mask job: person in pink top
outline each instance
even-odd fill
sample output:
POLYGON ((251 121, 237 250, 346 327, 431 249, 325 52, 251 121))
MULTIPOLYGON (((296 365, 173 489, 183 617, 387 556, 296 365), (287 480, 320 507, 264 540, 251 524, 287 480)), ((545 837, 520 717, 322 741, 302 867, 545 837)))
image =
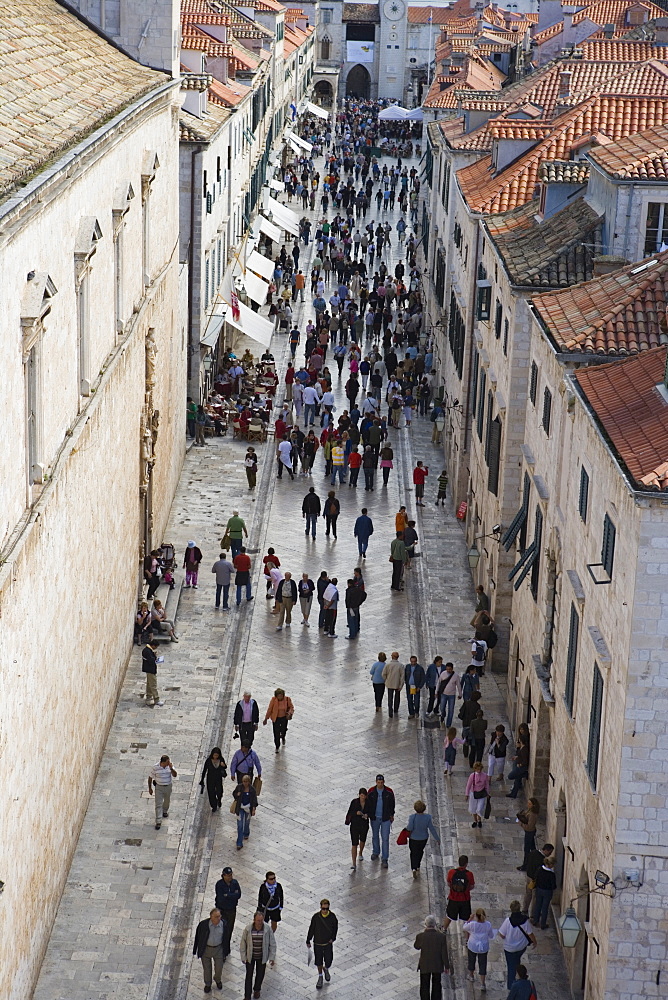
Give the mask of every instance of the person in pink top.
POLYGON ((490 792, 490 776, 483 772, 481 762, 476 762, 467 782, 465 793, 468 799, 468 811, 473 817, 472 828, 481 828, 486 805, 490 792))

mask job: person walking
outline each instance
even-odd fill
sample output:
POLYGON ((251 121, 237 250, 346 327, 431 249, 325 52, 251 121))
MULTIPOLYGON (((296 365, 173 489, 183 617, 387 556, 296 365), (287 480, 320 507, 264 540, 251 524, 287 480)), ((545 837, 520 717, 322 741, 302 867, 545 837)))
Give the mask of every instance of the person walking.
POLYGON ((270 921, 272 932, 276 932, 278 924, 281 920, 281 914, 284 903, 284 894, 282 885, 277 880, 276 874, 272 871, 268 871, 265 876, 265 880, 259 887, 257 910, 263 913, 265 922, 270 921))
POLYGON ((521 910, 520 902, 515 900, 510 903, 510 914, 502 923, 498 931, 498 935, 503 944, 507 968, 507 987, 510 991, 515 980, 516 972, 528 944, 530 944, 535 948, 537 942, 528 915, 521 910))
POLYGON ((505 727, 502 723, 496 726, 488 751, 488 774, 491 780, 503 781, 506 758, 506 752, 509 741, 505 734, 505 727))
POLYGON ((385 652, 379 652, 377 661, 371 666, 370 673, 374 690, 375 699, 376 713, 382 711, 382 704, 385 691, 385 683, 383 673, 387 659, 385 652))
POLYGON ((416 656, 411 656, 409 662, 405 666, 405 680, 409 719, 419 718, 420 702, 420 693, 425 684, 426 677, 424 669, 418 662, 416 656))
POLYGON ((220 605, 221 593, 223 598, 223 611, 229 611, 229 592, 232 574, 234 571, 234 566, 227 558, 227 552, 221 552, 217 561, 213 564, 211 572, 216 576, 216 587, 215 608, 220 610, 220 605))
POLYGON ((522 864, 516 869, 519 871, 526 871, 527 856, 536 848, 535 836, 537 821, 540 811, 540 804, 536 798, 530 797, 526 809, 517 814, 518 821, 524 832, 524 851, 522 864))
POLYGON ((486 740, 485 736, 488 723, 484 717, 482 709, 476 708, 475 715, 470 724, 469 729, 471 745, 469 756, 469 762, 472 769, 477 762, 482 762, 486 740))
POLYGON ((477 667, 473 664, 469 664, 461 678, 462 697, 464 701, 470 700, 471 696, 474 691, 479 691, 480 685, 480 678, 477 672, 477 667))
POLYGON ((390 551, 390 560, 392 564, 392 572, 391 591, 400 592, 402 588, 402 577, 404 568, 408 562, 408 556, 405 544, 403 540, 403 532, 397 532, 394 540, 392 541, 390 551))
POLYGON ((294 480, 293 466, 293 445, 286 437, 278 443, 276 454, 278 466, 277 477, 281 481, 284 468, 287 470, 291 480, 294 480))
POLYGON ((259 723, 259 710, 257 702, 252 697, 250 691, 246 690, 243 694, 242 699, 236 704, 234 714, 234 726, 235 738, 240 737, 241 743, 240 745, 250 747, 252 746, 259 723))
POLYGON ((229 535, 231 552, 233 560, 238 555, 242 548, 243 541, 243 537, 248 537, 247 529, 244 521, 239 515, 238 510, 233 510, 232 515, 229 519, 226 526, 226 534, 229 535))
POLYGON ((438 506, 440 502, 443 507, 445 504, 445 500, 447 497, 448 475, 446 470, 443 469, 437 480, 437 484, 438 490, 435 505, 438 506))
POLYGON ((374 528, 372 519, 368 515, 368 508, 362 508, 360 516, 356 519, 354 527, 354 536, 357 540, 359 554, 362 558, 366 558, 366 554, 370 537, 373 534, 374 528))
POLYGON ((184 556, 183 566, 186 570, 184 589, 192 587, 197 590, 198 584, 198 575, 199 567, 203 557, 201 551, 196 545, 194 541, 188 541, 184 556))
POLYGON ((227 775, 227 766, 222 754, 222 750, 218 747, 214 747, 211 751, 204 764, 200 782, 201 794, 203 794, 205 783, 209 800, 213 814, 222 806, 223 786, 223 780, 227 775))
POLYGON ((250 578, 251 561, 244 547, 241 547, 239 554, 234 557, 233 564, 236 571, 235 579, 236 589, 236 604, 238 608, 241 603, 242 592, 245 587, 247 603, 253 600, 250 578))
POLYGON ((526 878, 525 893, 522 908, 523 912, 529 913, 532 907, 533 896, 536 884, 537 875, 546 858, 550 858, 554 852, 554 846, 547 842, 540 850, 535 849, 530 852, 526 860, 526 878))
POLYGON ((257 794, 251 783, 250 773, 244 773, 241 777, 240 783, 234 788, 233 796, 235 804, 234 811, 237 817, 237 840, 236 844, 237 850, 242 850, 245 841, 250 835, 250 820, 255 814, 257 807, 257 794))
POLYGON ((164 701, 160 699, 157 684, 157 664, 162 661, 162 657, 158 658, 156 652, 158 645, 157 641, 151 639, 142 650, 142 671, 146 677, 145 703, 147 707, 159 706, 160 707, 164 705, 164 701))
POLYGON ((388 868, 389 860, 389 838, 395 812, 395 798, 393 790, 386 785, 383 774, 377 774, 375 786, 369 789, 365 806, 365 812, 369 818, 372 830, 372 851, 371 860, 377 860, 381 856, 381 868, 388 868))
POLYGON ((232 779, 239 783, 244 775, 248 775, 252 781, 255 769, 260 777, 262 773, 261 764, 259 758, 248 741, 242 739, 241 746, 235 753, 232 758, 230 766, 230 774, 232 779))
POLYGON ((316 591, 319 608, 318 627, 323 630, 325 623, 325 617, 324 594, 331 582, 326 571, 323 570, 316 582, 316 591))
POLYGON ((428 475, 428 468, 424 466, 422 462, 418 461, 413 473, 413 482, 415 486, 416 506, 423 507, 426 505, 421 501, 424 495, 424 489, 425 481, 428 475))
POLYGON ((330 970, 333 960, 333 944, 336 939, 338 931, 338 921, 336 916, 330 909, 330 901, 324 897, 320 902, 320 909, 312 916, 307 934, 306 945, 310 949, 312 940, 314 948, 314 958, 318 973, 316 989, 323 989, 323 974, 325 982, 330 982, 331 978, 330 970))
POLYGON ((177 773, 172 764, 169 755, 162 755, 159 761, 150 770, 148 777, 148 794, 155 797, 155 830, 160 829, 163 817, 168 819, 172 788, 172 779, 177 777, 177 773))
POLYGON ((335 485, 337 477, 338 476, 340 484, 344 484, 346 475, 345 454, 344 449, 338 441, 335 441, 332 446, 331 453, 332 466, 331 481, 331 485, 335 485))
POLYGON ((534 926, 543 930, 547 929, 550 903, 557 886, 556 876, 554 871, 555 859, 551 857, 545 859, 542 865, 536 874, 535 897, 532 919, 534 926))
POLYGON ((286 572, 283 579, 278 584, 276 595, 276 600, 280 607, 278 622, 276 628, 277 632, 281 630, 285 621, 285 628, 291 628, 291 619, 292 609, 296 603, 298 594, 297 585, 292 577, 290 572, 286 572))
POLYGON ((360 609, 367 596, 363 586, 358 586, 354 577, 347 580, 347 588, 345 594, 345 603, 347 620, 347 624, 349 631, 349 635, 345 638, 352 641, 359 636, 361 620, 360 609))
POLYGON ((380 451, 380 467, 382 471, 383 483, 384 487, 388 485, 389 477, 391 471, 393 467, 393 459, 394 455, 393 450, 388 442, 380 451))
POLYGON ((316 531, 317 521, 321 512, 321 502, 319 497, 315 490, 315 487, 310 487, 308 492, 303 500, 302 507, 302 514, 306 521, 305 535, 308 535, 310 530, 313 539, 316 539, 316 531))
POLYGON ((250 490, 255 490, 257 478, 257 455, 254 447, 248 446, 244 462, 245 471, 247 476, 248 486, 250 490))
POLYGON ((271 577, 271 572, 272 568, 280 568, 281 563, 273 547, 269 547, 267 551, 267 555, 263 557, 263 574, 266 584, 266 599, 270 601, 273 597, 273 583, 271 577))
POLYGON ((482 771, 482 762, 476 762, 468 779, 465 792, 468 802, 468 811, 473 817, 472 827, 481 828, 487 802, 490 792, 490 776, 482 771))
POLYGON ((465 855, 459 855, 457 867, 449 870, 447 874, 446 879, 449 889, 448 900, 446 908, 446 922, 444 926, 445 931, 453 920, 469 921, 471 915, 471 891, 475 886, 475 880, 473 874, 468 868, 469 858, 465 855))
POLYGON ((420 1000, 442 1000, 442 974, 450 972, 450 967, 446 934, 437 928, 437 919, 433 914, 425 917, 424 930, 417 934, 413 947, 421 953, 418 963, 418 970, 420 974, 420 1000))
POLYGON ((400 699, 401 689, 405 681, 405 670, 403 666, 399 661, 399 653, 395 651, 391 655, 390 661, 385 664, 382 673, 384 684, 387 689, 388 713, 390 718, 398 714, 400 699))
POLYGON ((369 818, 366 814, 365 807, 368 793, 366 788, 359 788, 358 797, 351 800, 344 823, 350 827, 352 862, 351 870, 356 870, 357 864, 357 859, 363 860, 363 852, 368 834, 369 826, 369 818))
POLYGON ((315 587, 313 581, 309 578, 308 573, 303 573, 301 579, 298 584, 298 592, 302 617, 303 615, 301 624, 307 627, 311 627, 308 620, 310 615, 315 587))
POLYGON ((437 696, 440 709, 440 713, 441 725, 445 724, 446 729, 451 727, 454 714, 455 702, 457 697, 462 698, 462 690, 460 681, 454 670, 454 664, 449 660, 445 665, 443 671, 440 676, 437 691, 437 696))
POLYGON ((259 1000, 266 971, 267 963, 273 969, 276 955, 276 945, 274 933, 269 925, 265 922, 262 912, 258 911, 254 916, 253 921, 245 927, 241 937, 240 946, 241 959, 246 968, 244 996, 244 1000, 251 1000, 251 992, 254 1000, 259 1000))
POLYGON ((323 593, 324 627, 324 634, 337 639, 336 631, 335 633, 339 597, 338 585, 338 578, 332 577, 323 593))
POLYGON ((529 978, 527 967, 520 963, 517 967, 516 972, 516 978, 509 990, 507 1000, 531 1000, 532 997, 538 997, 534 983, 529 978))
POLYGON ((336 496, 334 491, 329 491, 323 507, 323 516, 326 521, 326 537, 332 534, 335 540, 337 539, 337 534, 336 530, 337 522, 340 511, 340 502, 336 496))
POLYGON ((226 952, 229 953, 231 938, 236 919, 237 907, 241 898, 242 892, 239 883, 233 876, 233 870, 229 865, 222 869, 221 879, 216 882, 215 889, 215 905, 220 911, 226 926, 226 952))
POLYGON ((362 458, 362 467, 365 479, 365 491, 373 491, 374 487, 374 482, 375 472, 377 465, 377 457, 371 445, 366 445, 362 458))
POLYGON ((276 753, 279 753, 281 744, 285 745, 288 724, 294 714, 294 706, 291 700, 282 688, 277 688, 268 705, 263 723, 264 726, 271 718, 276 753))
POLYGON ((222 989, 222 971, 224 962, 230 949, 226 946, 228 938, 226 926, 219 909, 215 908, 210 911, 209 918, 201 921, 196 928, 193 952, 202 962, 204 981, 204 993, 211 993, 214 978, 218 989, 222 989))
POLYGON ((356 488, 360 469, 362 465, 362 456, 359 452, 357 446, 354 444, 348 457, 348 467, 350 472, 349 485, 350 488, 356 488))
POLYGON ((421 800, 417 800, 414 804, 414 811, 409 817, 405 828, 409 833, 409 843, 410 861, 413 878, 418 878, 421 863, 430 833, 435 842, 440 845, 440 837, 434 826, 431 814, 426 812, 426 804, 421 800))
POLYGON ((490 943, 494 936, 492 924, 487 919, 485 909, 477 908, 473 919, 464 924, 463 930, 467 937, 466 943, 467 953, 468 981, 474 982, 476 965, 477 962, 481 985, 481 992, 486 992, 487 961, 490 943))
POLYGON ((438 679, 442 670, 443 658, 440 656, 436 656, 425 672, 425 683, 429 693, 429 698, 426 713, 427 718, 434 714, 438 714, 438 702, 436 698, 438 679))

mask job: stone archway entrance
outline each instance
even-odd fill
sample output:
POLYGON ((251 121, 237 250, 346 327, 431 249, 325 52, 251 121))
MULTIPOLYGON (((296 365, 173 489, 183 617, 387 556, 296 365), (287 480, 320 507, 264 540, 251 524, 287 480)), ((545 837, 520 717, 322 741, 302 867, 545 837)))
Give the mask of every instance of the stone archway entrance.
POLYGON ((315 102, 319 105, 329 108, 332 107, 334 98, 332 85, 329 81, 321 80, 314 86, 314 92, 315 102))
POLYGON ((371 80, 369 72, 363 65, 358 64, 349 71, 346 82, 346 97, 354 97, 365 100, 370 98, 370 88, 371 80))

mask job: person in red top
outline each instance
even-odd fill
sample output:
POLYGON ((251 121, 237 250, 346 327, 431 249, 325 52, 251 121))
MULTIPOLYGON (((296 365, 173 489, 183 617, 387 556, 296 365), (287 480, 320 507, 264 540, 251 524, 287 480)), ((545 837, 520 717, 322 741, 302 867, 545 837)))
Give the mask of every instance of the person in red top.
POLYGON ((357 448, 353 448, 349 455, 348 462, 350 473, 349 487, 356 487, 360 468, 362 464, 362 457, 357 448))
POLYGON ((269 547, 267 555, 263 557, 263 564, 264 568, 263 573, 266 583, 267 592, 266 597, 267 601, 272 599, 272 582, 270 574, 270 571, 272 567, 280 568, 280 560, 276 555, 273 547, 269 547))
POLYGON ((458 866, 450 870, 447 875, 447 882, 450 890, 446 910, 447 915, 442 929, 446 930, 452 920, 460 919, 467 922, 471 915, 471 890, 475 885, 474 875, 468 869, 468 856, 462 854, 458 860, 458 866))
POLYGON ((416 506, 426 506, 422 502, 422 498, 424 494, 424 487, 425 481, 428 475, 428 468, 424 467, 422 462, 418 460, 416 468, 413 471, 413 482, 415 486, 416 500, 416 506))
POLYGON ((275 422, 275 440, 278 442, 282 441, 287 435, 287 426, 280 416, 275 422))
POLYGON ((285 386, 286 384, 285 401, 291 401, 292 399, 293 389, 292 389, 295 377, 295 370, 293 365, 289 363, 285 376, 285 386))
POLYGON ((241 603, 241 597, 244 586, 246 590, 246 600, 250 602, 253 598, 251 591, 250 573, 251 565, 250 557, 246 554, 246 550, 243 546, 232 562, 236 571, 235 585, 236 583, 236 603, 238 607, 241 603))

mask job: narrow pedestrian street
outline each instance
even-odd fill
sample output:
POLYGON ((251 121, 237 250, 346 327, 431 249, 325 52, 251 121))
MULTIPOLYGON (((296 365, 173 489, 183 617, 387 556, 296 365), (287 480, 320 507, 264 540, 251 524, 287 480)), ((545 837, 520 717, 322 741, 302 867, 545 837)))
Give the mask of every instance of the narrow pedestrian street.
MULTIPOLYGON (((341 507, 337 539, 327 538, 321 518, 315 540, 305 536, 300 504, 311 484, 323 500, 330 488, 320 449, 311 478, 277 479, 273 440, 257 447, 260 458, 256 491, 248 491, 243 463, 246 443, 227 436, 189 450, 165 541, 175 544, 179 566, 189 538, 204 552, 198 589, 181 592, 176 630, 181 642, 161 647, 158 686, 166 705, 150 709, 144 705, 140 650, 134 649, 36 991, 34 1000, 200 1000, 203 985, 201 964, 192 957, 193 929, 213 905, 215 883, 230 864, 243 892, 220 996, 242 998, 244 969, 239 957, 240 931, 251 919, 265 872, 273 868, 285 891, 285 907, 277 935, 277 967, 268 970, 261 995, 268 1000, 314 996, 317 972, 307 965, 306 931, 323 895, 340 921, 331 981, 324 990, 341 1000, 417 998, 419 984, 413 941, 427 913, 445 916, 445 873, 461 852, 468 853, 476 881, 473 899, 498 929, 511 899, 522 898, 521 831, 514 818, 523 800, 505 799, 506 783, 494 788, 492 817, 481 830, 472 830, 463 793, 468 770, 460 756, 452 779, 443 779, 442 732, 408 719, 404 691, 398 718, 375 712, 369 669, 380 651, 398 651, 403 664, 414 653, 425 667, 437 653, 453 660, 459 674, 467 666, 474 599, 463 531, 450 506, 435 507, 436 479, 443 466, 442 449, 431 444, 431 422, 416 415, 412 428, 389 431, 396 458, 387 489, 378 480, 372 493, 337 485, 341 507), (228 764, 239 743, 231 739, 233 707, 245 689, 258 701, 261 721, 275 688, 281 686, 296 705, 285 747, 275 754, 270 724, 259 728, 254 746, 262 764, 263 787, 248 842, 236 851, 236 820, 229 812, 233 782, 226 780, 222 811, 213 815, 199 787, 201 767, 212 746, 221 745, 228 764), (297 581, 304 571, 315 581, 323 569, 338 578, 341 594, 359 559, 352 525, 365 505, 375 527, 362 568, 369 599, 362 605, 360 638, 349 642, 341 599, 336 639, 323 635, 317 626, 317 605, 306 629, 296 608, 291 628, 279 632, 264 595, 261 559, 270 545, 297 581), (350 869, 350 837, 344 820, 348 804, 362 785, 370 787, 380 771, 398 800, 387 871, 371 858, 370 842, 355 872, 350 869), (255 600, 225 613, 214 609, 214 578, 210 572, 231 510, 238 509, 248 526, 255 600), (421 557, 413 561, 403 593, 390 591, 389 550, 400 503, 416 518, 421 557), (412 879, 407 849, 395 841, 419 797, 424 799, 441 835, 441 849, 429 843, 419 879, 412 879), (149 768, 167 752, 177 771, 169 818, 155 831, 153 805, 146 788, 149 768), (411 471, 419 458, 429 467, 424 508, 415 508, 411 471)), ((542 1000, 560 1000, 570 994, 553 929, 540 933, 537 953, 525 956, 542 1000)), ((478 997, 480 984, 466 984, 463 942, 454 925, 447 932, 455 973, 445 997, 478 997)), ((487 673, 481 684, 490 732, 498 721, 507 723, 499 678, 487 673)), ((498 940, 490 948, 489 997, 505 999, 505 964, 498 940)), ((274 335, 272 347, 282 381, 287 355, 287 338, 274 335)), ((328 354, 339 412, 346 404, 343 384, 328 354)), ((312 312, 308 294, 306 305, 295 304, 295 318, 302 332, 312 312)), ((395 232, 385 261, 390 272, 402 256, 395 232)), ((306 274, 312 243, 299 262, 306 274)), ((399 212, 383 213, 395 227, 399 212)))

